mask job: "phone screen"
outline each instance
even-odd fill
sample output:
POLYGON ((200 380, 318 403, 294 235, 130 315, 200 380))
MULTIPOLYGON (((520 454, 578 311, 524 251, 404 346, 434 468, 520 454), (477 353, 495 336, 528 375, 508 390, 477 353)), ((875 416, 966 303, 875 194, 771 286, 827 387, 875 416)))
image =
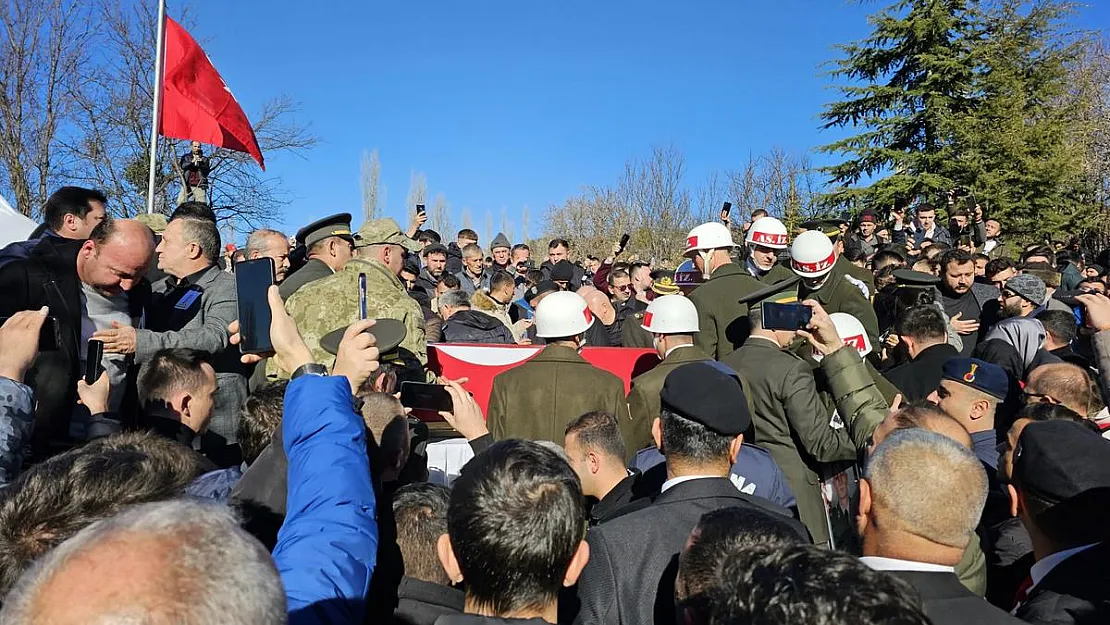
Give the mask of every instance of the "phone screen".
POLYGON ((627 245, 630 238, 630 235, 626 233, 621 238, 619 243, 619 247, 623 250, 627 245))
POLYGON ((812 313, 810 309, 801 303, 784 303, 764 302, 761 306, 763 328, 769 330, 784 330, 791 331, 805 329, 809 324, 812 313))
POLYGON ((271 313, 267 293, 269 287, 273 284, 274 264, 271 258, 266 257, 252 260, 242 261, 235 266, 235 276, 241 341, 239 346, 243 354, 263 353, 273 350, 270 338, 271 313))
POLYGON ((426 212, 426 208, 424 204, 416 204, 416 212, 422 214, 426 212))
POLYGON ((453 402, 444 385, 411 382, 405 381, 400 388, 401 396, 400 400, 402 405, 415 411, 419 410, 437 413, 441 411, 450 413, 453 409, 453 402))
MULTIPOLYGON (((38 351, 54 351, 59 349, 60 339, 59 329, 56 317, 51 316, 47 316, 42 325, 39 338, 38 351)), ((7 322, 10 317, 0 317, 0 326, 7 322)))
POLYGON ((732 206, 733 205, 729 202, 724 202, 723 207, 721 212, 723 216, 728 216, 731 210, 732 206))
POLYGON ((102 363, 103 353, 103 342, 98 340, 88 340, 84 376, 86 384, 91 385, 95 383, 103 371, 102 363))

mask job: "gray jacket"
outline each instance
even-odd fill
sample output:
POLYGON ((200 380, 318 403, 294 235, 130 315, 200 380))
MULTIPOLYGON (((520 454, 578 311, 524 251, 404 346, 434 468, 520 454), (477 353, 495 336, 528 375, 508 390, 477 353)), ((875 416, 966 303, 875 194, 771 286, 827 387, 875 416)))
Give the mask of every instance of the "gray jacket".
MULTIPOLYGON (((176 295, 168 279, 154 285, 152 299, 156 310, 170 310, 168 318, 155 320, 157 330, 138 329, 135 362, 140 365, 150 360, 158 350, 170 348, 188 348, 207 353, 211 364, 216 371, 217 389, 209 432, 228 444, 235 443, 239 412, 247 397, 247 381, 244 367, 239 361, 240 354, 238 348, 229 344, 228 324, 237 318, 237 301, 234 277, 213 265, 202 273, 189 289, 201 291, 193 302, 181 308, 165 299, 176 295)), ((183 296, 177 302, 185 301, 183 296)))

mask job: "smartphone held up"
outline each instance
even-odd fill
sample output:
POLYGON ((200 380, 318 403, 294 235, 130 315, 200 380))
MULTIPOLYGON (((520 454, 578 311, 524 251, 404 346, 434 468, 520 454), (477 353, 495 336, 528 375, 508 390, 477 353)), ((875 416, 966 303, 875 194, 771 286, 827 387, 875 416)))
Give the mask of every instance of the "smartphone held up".
POLYGON ((270 329, 272 318, 268 297, 268 288, 274 284, 274 261, 270 258, 265 257, 257 259, 242 261, 235 268, 236 291, 241 340, 240 349, 242 354, 258 354, 273 351, 270 336, 270 329))

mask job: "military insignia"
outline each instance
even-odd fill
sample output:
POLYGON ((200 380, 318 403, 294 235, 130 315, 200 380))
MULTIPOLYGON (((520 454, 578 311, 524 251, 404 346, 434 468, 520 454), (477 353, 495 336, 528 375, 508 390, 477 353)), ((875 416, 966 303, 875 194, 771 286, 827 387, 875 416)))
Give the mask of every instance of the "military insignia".
POLYGON ((653 314, 649 312, 643 314, 643 325, 650 326, 652 320, 653 314))
POLYGON ((633 314, 634 318, 638 320, 643 319, 645 315, 644 314, 643 312, 637 312, 633 314))
POLYGON ((976 371, 979 365, 973 363, 970 365, 970 369, 965 375, 964 373, 963 379, 965 382, 972 383, 976 380, 976 371))

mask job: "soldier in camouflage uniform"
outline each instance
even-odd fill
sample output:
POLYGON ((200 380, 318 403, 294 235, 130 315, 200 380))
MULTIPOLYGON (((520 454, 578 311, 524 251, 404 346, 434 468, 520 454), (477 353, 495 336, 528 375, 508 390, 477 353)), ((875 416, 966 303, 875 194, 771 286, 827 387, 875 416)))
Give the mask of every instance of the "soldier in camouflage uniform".
POLYGON ((355 237, 355 256, 340 271, 305 285, 295 292, 286 303, 287 310, 295 322, 315 361, 330 366, 334 359, 320 344, 320 338, 333 331, 360 319, 359 300, 359 274, 366 275, 367 317, 396 319, 405 325, 407 335, 399 348, 403 358, 414 367, 422 367, 428 362, 423 313, 419 304, 409 296, 398 276, 403 266, 403 250, 417 251, 421 246, 403 233, 393 219, 380 219, 365 223, 355 237))

